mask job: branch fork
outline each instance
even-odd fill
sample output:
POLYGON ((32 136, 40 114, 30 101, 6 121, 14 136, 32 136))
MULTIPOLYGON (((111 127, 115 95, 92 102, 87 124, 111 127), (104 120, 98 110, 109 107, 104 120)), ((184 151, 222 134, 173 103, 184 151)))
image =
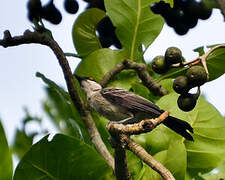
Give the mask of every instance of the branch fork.
POLYGON ((158 118, 142 120, 141 122, 132 124, 128 124, 126 125, 113 122, 109 122, 107 126, 107 128, 111 135, 111 143, 113 148, 115 148, 115 169, 116 177, 121 180, 129 180, 130 178, 130 174, 128 170, 126 161, 125 160, 126 158, 125 149, 129 150, 135 154, 137 156, 144 162, 161 175, 163 179, 168 180, 175 180, 175 179, 169 170, 164 167, 161 163, 157 161, 142 147, 130 138, 131 135, 135 135, 150 132, 160 124, 169 116, 169 112, 165 110, 165 112, 161 114, 158 118), (121 162, 117 160, 116 157, 120 157, 121 162), (118 166, 120 170, 118 173, 117 169, 117 165, 118 166), (123 157, 121 154, 117 154, 117 153, 121 153, 122 150, 123 154, 123 157), (122 172, 121 174, 119 173, 122 172))

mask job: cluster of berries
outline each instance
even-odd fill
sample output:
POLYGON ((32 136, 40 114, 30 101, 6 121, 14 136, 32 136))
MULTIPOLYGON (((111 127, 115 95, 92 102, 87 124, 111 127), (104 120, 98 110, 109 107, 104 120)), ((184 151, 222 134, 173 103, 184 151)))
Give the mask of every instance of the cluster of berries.
MULTIPOLYGON (((56 7, 53 2, 53 0, 49 0, 49 2, 44 6, 43 7, 40 0, 29 0, 27 5, 28 11, 28 16, 29 20, 33 22, 34 18, 37 21, 39 21, 41 17, 42 18, 52 23, 53 24, 58 24, 61 22, 62 18, 62 16, 60 12, 56 7)), ((65 0, 64 2, 64 6, 65 10, 69 13, 74 14, 78 11, 79 6, 76 0, 65 0)))
MULTIPOLYGON (((185 75, 176 77, 176 78, 173 83, 173 88, 176 93, 181 94, 178 98, 177 103, 179 108, 184 111, 188 111, 192 110, 195 106, 198 98, 200 94, 199 87, 205 83, 207 82, 207 75, 203 66, 199 65, 194 65, 189 67, 185 75), (190 89, 195 88, 193 87, 198 87, 198 90, 196 94, 193 94, 189 93, 190 89)), ((166 50, 165 56, 157 56, 153 59, 152 63, 152 67, 153 71, 159 74, 161 74, 165 73, 171 68, 173 64, 182 63, 182 53, 180 49, 176 47, 171 47, 166 50)))
POLYGON ((210 17, 212 13, 212 9, 208 8, 202 1, 192 0, 174 0, 174 6, 172 9, 169 4, 164 2, 165 1, 161 1, 152 5, 150 8, 155 14, 160 14, 165 20, 168 26, 173 27, 176 33, 180 35, 183 35, 187 33, 190 28, 194 28, 197 25, 198 19, 206 20, 210 17))

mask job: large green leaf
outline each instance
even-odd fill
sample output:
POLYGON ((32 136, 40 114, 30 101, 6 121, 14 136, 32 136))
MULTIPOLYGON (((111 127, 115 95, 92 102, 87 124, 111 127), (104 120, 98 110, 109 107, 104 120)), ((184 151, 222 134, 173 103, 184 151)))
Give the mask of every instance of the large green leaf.
MULTIPOLYGON (((81 61, 76 70, 75 69, 75 74, 77 74, 81 76, 92 77, 97 81, 100 81, 107 72, 111 70, 117 65, 122 62, 125 58, 123 51, 115 50, 105 48, 96 51, 92 53, 81 61)), ((128 89, 131 87, 131 82, 134 82, 136 79, 136 73, 132 70, 125 70, 120 73, 114 77, 111 81, 109 85, 109 86, 114 87, 119 87, 123 88, 128 89)))
POLYGON ((105 48, 104 48, 96 51, 95 51, 88 56, 82 60, 76 69, 75 73, 81 76, 89 77, 93 77, 97 81, 101 80, 101 79, 104 75, 118 64, 121 63, 124 58, 125 58, 123 52, 118 50, 113 50, 105 48))
POLYGON ((169 110, 171 113, 171 115, 186 121, 190 123, 194 129, 194 134, 192 134, 195 142, 188 141, 183 138, 179 135, 162 125, 159 126, 149 133, 138 136, 135 136, 135 140, 142 145, 152 154, 168 149, 171 140, 178 140, 184 143, 186 147, 187 155, 187 167, 192 174, 199 172, 203 172, 205 173, 217 167, 220 162, 225 159, 225 123, 224 119, 218 111, 202 97, 200 97, 194 110, 188 112, 184 112, 179 109, 176 102, 178 97, 177 93, 171 93, 163 97, 156 103, 159 107, 165 110, 169 110))
MULTIPOLYGON (((194 132, 193 136, 194 138, 194 142, 188 141, 181 139, 185 144, 188 158, 188 162, 187 167, 193 172, 197 167, 200 171, 206 169, 210 170, 216 167, 225 157, 225 133, 224 129, 225 127, 225 123, 224 119, 218 111, 202 97, 199 98, 197 105, 192 111, 188 112, 184 112, 179 109, 176 103, 178 96, 176 93, 172 93, 166 96, 165 96, 158 101, 157 105, 159 105, 162 109, 166 109, 170 111, 171 115, 189 122, 192 126, 194 128, 194 132)), ((160 133, 163 133, 168 136, 168 128, 161 127, 166 131, 160 133)))
POLYGON ((73 42, 77 51, 78 55, 82 57, 86 56, 92 52, 98 49, 102 48, 102 47, 98 38, 96 34, 96 26, 101 19, 105 16, 105 12, 99 9, 95 8, 92 8, 87 10, 78 17, 75 22, 73 28, 72 32, 73 42))
POLYGON ((223 48, 221 48, 217 49, 211 53, 207 59, 207 65, 209 73, 209 81, 211 81, 219 77, 225 73, 225 47, 223 48))
POLYGON ((9 149, 7 141, 3 127, 0 120, 0 156, 1 158, 0 163, 0 179, 3 180, 11 180, 12 176, 13 169, 12 168, 12 159, 10 149, 9 149))
POLYGON ((113 23, 116 27, 116 33, 121 43, 127 54, 127 57, 135 61, 142 61, 142 56, 143 54, 142 45, 144 45, 146 49, 155 39, 159 34, 163 26, 164 22, 163 18, 159 15, 155 15, 149 8, 152 3, 157 2, 157 0, 104 0, 107 12, 109 15, 113 23))
MULTIPOLYGON (((168 150, 162 151, 158 153, 154 156, 154 158, 164 165, 173 175, 177 180, 183 180, 185 176, 186 172, 187 164, 187 156, 184 144, 182 142, 176 141, 171 141, 168 150)), ((162 180, 162 177, 157 173, 150 168, 150 167, 145 166, 142 168, 145 168, 145 172, 142 179, 144 180, 147 179, 162 180)))
POLYGON ((96 152, 94 148, 75 138, 74 138, 60 134, 56 134, 51 141, 48 141, 48 135, 35 144, 31 148, 25 155, 18 165, 15 171, 14 180, 31 180, 35 179, 56 180, 67 180, 78 179, 82 180, 95 179, 107 179, 105 178, 111 174, 110 169, 102 157, 96 152))

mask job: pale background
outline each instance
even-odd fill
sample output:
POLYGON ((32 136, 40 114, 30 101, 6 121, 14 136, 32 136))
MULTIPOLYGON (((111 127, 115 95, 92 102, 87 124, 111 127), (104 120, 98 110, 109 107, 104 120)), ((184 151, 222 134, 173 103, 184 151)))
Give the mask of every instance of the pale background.
MULTIPOLYGON (((41 106, 41 102, 45 97, 44 88, 43 90, 44 84, 41 79, 34 77, 37 71, 42 73, 59 84, 65 87, 65 83, 62 72, 54 55, 49 48, 39 45, 21 45, 23 46, 13 47, 5 49, 0 46, 0 117, 6 132, 10 145, 12 142, 13 136, 16 128, 21 126, 21 120, 25 114, 23 110, 23 107, 27 106, 32 115, 41 115, 44 120, 42 125, 53 133, 57 131, 44 114, 41 106)), ((178 46, 182 51, 184 57, 188 60, 194 60, 198 55, 191 50, 203 45, 209 45, 221 43, 225 43, 225 24, 219 10, 214 10, 212 16, 206 21, 199 21, 197 26, 184 36, 177 36, 172 29, 165 25, 161 34, 147 51, 145 55, 145 59, 151 59, 157 55, 164 54, 165 50, 170 46, 178 46)), ((2 0, 0 7, 0 38, 2 38, 4 30, 9 29, 12 35, 21 35, 25 29, 32 29, 32 24, 28 21, 26 5, 27 1, 9 0, 2 0)), ((65 52, 75 52, 75 50, 72 42, 71 29, 76 16, 65 13, 63 6, 63 0, 55 2, 63 14, 63 20, 60 24, 56 26, 45 21, 45 24, 52 32, 55 39, 65 52)), ((211 103, 220 111, 222 115, 225 115, 224 101, 225 83, 225 76, 223 76, 218 79, 206 84, 202 88, 202 92, 211 103)), ((72 58, 68 58, 72 69, 74 69, 79 62, 79 59, 72 58)), ((84 2, 81 9, 80 7, 79 14, 85 6, 84 2)), ((36 127, 31 125, 30 129, 34 129, 36 127)), ((48 1, 43 1, 41 2, 45 3, 48 1)))

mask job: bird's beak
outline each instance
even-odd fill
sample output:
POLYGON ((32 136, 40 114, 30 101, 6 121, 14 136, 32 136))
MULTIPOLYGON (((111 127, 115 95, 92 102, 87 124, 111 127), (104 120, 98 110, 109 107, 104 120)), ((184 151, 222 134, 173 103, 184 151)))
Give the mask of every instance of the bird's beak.
POLYGON ((85 77, 81 77, 75 74, 76 75, 74 75, 80 84, 82 84, 80 83, 84 80, 87 80, 89 78, 85 77))

